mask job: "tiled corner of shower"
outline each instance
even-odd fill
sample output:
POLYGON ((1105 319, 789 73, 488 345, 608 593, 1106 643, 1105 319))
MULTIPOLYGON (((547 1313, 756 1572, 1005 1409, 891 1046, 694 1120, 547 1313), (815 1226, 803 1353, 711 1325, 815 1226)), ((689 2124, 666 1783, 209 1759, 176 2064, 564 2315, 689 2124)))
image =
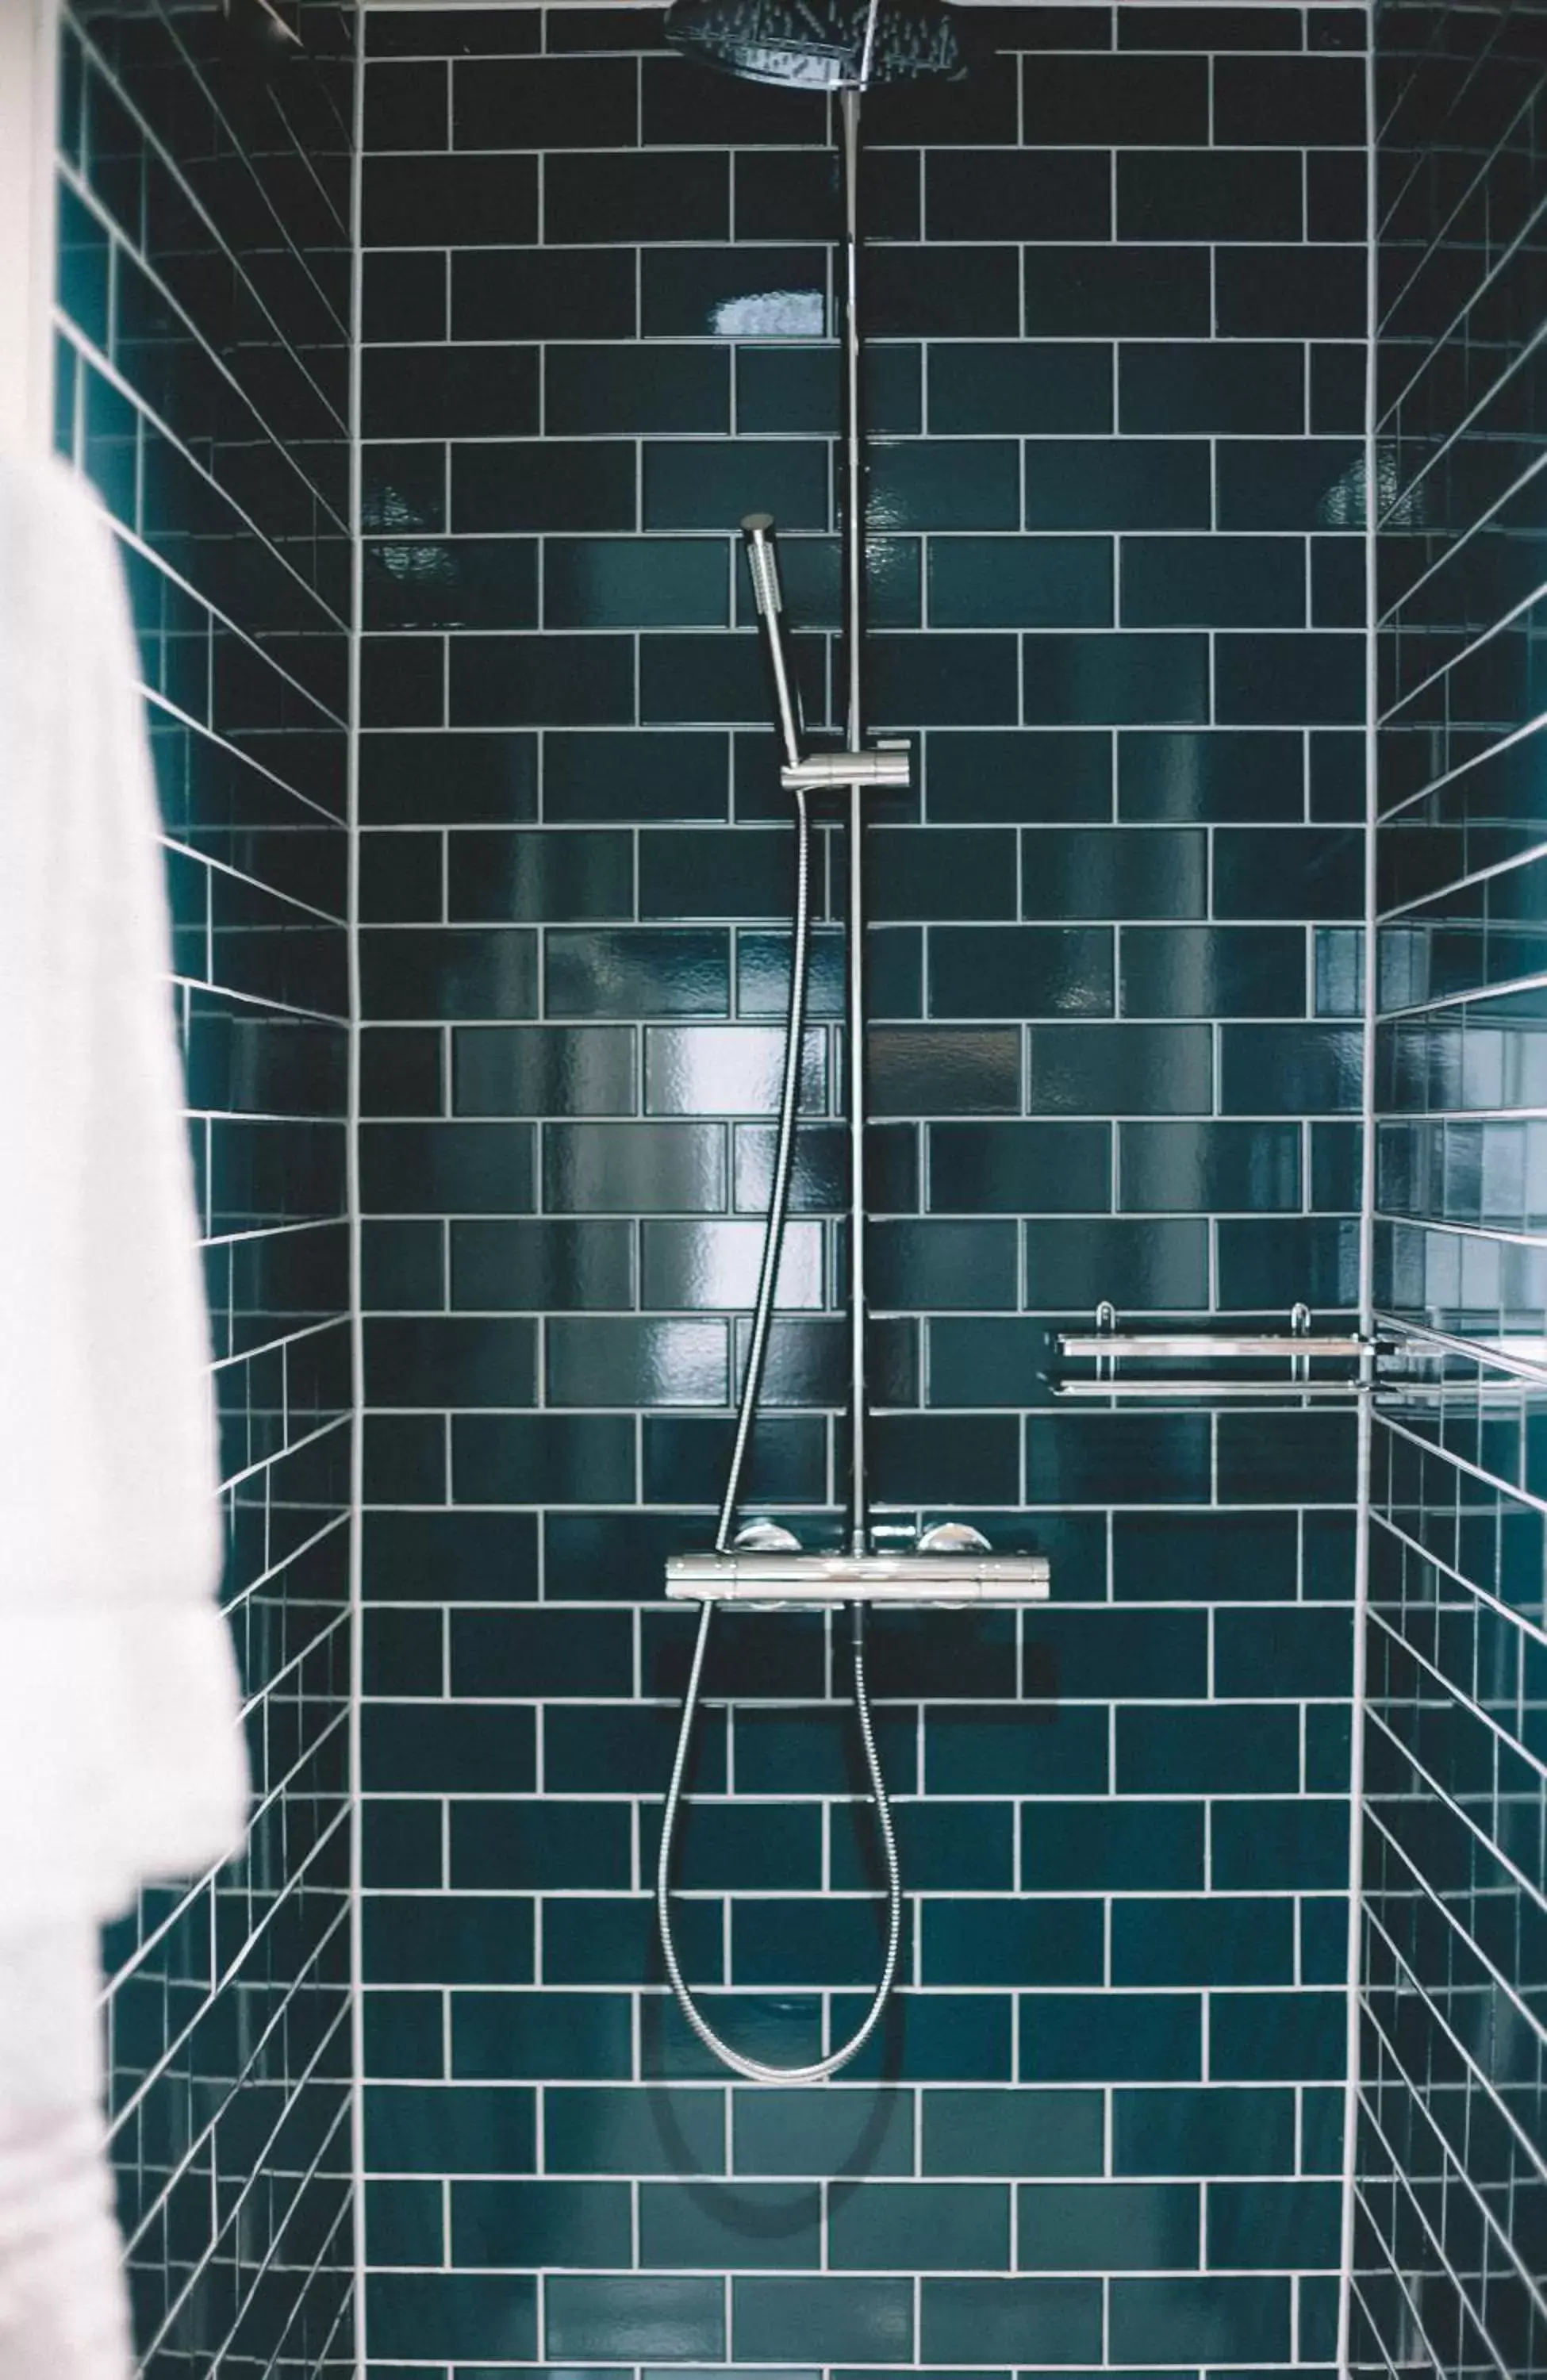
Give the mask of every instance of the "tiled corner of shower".
POLYGON ((1541 1980, 1547 1969, 1542 1815, 1547 1767, 1542 1315, 1546 1305, 1541 939, 1544 908, 1542 697, 1530 649, 1540 635, 1541 449, 1547 417, 1540 244, 1547 100, 1539 18, 1439 7, 1380 19, 1380 623, 1377 1299, 1382 1311, 1420 1334, 1405 1347, 1407 1384, 1375 1416, 1362 1912, 1363 2035, 1350 2367, 1361 2374, 1425 2368, 1503 2379, 1547 2371, 1541 2232, 1547 2155, 1541 1980), (1471 1345, 1447 1353, 1435 1330, 1471 1345))
POLYGON ((256 1799, 246 1857, 190 1888, 152 1891, 107 1939, 110 2112, 142 2371, 163 2376, 352 2374, 347 1744, 350 1381, 346 1155, 347 666, 350 608, 348 383, 352 16, 346 7, 304 0, 305 59, 271 88, 219 10, 79 3, 63 23, 57 445, 95 482, 119 530, 139 633, 167 846, 190 1122, 205 1232, 229 1541, 225 1592, 246 1688, 256 1799))
MULTIPOLYGON (((778 516, 809 717, 834 719, 834 165, 823 102, 708 78, 666 52, 652 10, 442 6, 367 14, 363 285, 362 1145, 367 1373, 364 1763, 367 2343, 372 2375, 547 2367, 1062 2370, 1330 2374, 1336 2343, 1355 1424, 1340 1413, 1059 1408, 1043 1380, 1053 1332, 1110 1298, 1128 1318, 1345 1316, 1357 1305, 1363 783, 1364 14, 1352 8, 988 10, 997 56, 973 83, 866 101, 872 722, 918 737, 922 790, 872 828, 878 1497, 898 1527, 953 1511, 1053 1560, 1054 1602, 1037 1613, 883 1615, 871 1658, 909 1894, 904 1986, 881 2042, 820 2092, 727 2085, 664 1994, 649 1888, 692 1618, 662 1599, 665 1553, 707 1542, 721 1482, 770 1162, 792 856, 734 528, 754 508, 778 516)), ((763 2057, 810 2056, 853 2022, 875 1973, 880 1905, 846 1744, 844 1636, 818 1617, 728 1614, 720 1628, 681 1869, 684 1961, 717 2022, 763 2057)), ((831 1543, 843 1491, 840 879, 825 832, 803 1149, 751 1504, 831 1543)))

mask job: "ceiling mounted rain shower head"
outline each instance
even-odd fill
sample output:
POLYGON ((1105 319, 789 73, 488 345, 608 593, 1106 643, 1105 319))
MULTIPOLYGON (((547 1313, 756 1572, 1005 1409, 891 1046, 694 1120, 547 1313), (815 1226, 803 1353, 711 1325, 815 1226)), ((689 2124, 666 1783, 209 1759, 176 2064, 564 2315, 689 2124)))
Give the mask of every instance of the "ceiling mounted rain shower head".
POLYGON ((745 79, 807 89, 836 90, 924 79, 960 79, 972 63, 948 0, 674 0, 666 18, 666 39, 683 54, 745 79))

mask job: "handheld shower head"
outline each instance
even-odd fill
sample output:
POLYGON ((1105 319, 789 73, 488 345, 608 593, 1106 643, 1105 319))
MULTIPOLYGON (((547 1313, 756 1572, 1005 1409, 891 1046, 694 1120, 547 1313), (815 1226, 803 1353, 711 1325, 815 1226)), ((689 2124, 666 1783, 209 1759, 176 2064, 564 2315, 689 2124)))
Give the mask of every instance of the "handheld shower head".
POLYGON ((777 727, 785 747, 786 764, 793 768, 801 760, 801 713, 784 606, 774 517, 766 513, 746 516, 741 525, 744 544, 774 702, 777 727))

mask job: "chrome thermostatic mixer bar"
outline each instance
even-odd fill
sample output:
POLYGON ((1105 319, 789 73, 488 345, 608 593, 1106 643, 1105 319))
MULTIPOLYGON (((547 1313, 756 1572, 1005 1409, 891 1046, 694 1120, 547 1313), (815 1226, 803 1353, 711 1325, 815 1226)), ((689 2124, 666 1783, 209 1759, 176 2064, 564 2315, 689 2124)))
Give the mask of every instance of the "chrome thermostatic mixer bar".
POLYGON ((823 1608, 847 1603, 928 1605, 936 1608, 1003 1607, 1047 1600, 1052 1585, 1047 1558, 1037 1555, 994 1555, 982 1538, 975 1544, 860 1555, 733 1548, 727 1552, 690 1552, 668 1558, 666 1593, 669 1599, 722 1602, 767 1609, 823 1608))

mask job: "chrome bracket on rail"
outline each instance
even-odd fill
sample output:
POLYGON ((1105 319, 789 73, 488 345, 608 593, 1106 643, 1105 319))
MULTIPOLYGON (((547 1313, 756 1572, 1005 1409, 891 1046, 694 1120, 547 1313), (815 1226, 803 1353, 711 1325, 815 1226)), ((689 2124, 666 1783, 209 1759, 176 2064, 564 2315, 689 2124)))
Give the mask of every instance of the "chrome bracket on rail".
POLYGON ((786 792, 844 791, 857 786, 868 789, 907 789, 911 782, 911 755, 907 742, 880 741, 874 749, 811 754, 781 768, 781 783, 786 792))

